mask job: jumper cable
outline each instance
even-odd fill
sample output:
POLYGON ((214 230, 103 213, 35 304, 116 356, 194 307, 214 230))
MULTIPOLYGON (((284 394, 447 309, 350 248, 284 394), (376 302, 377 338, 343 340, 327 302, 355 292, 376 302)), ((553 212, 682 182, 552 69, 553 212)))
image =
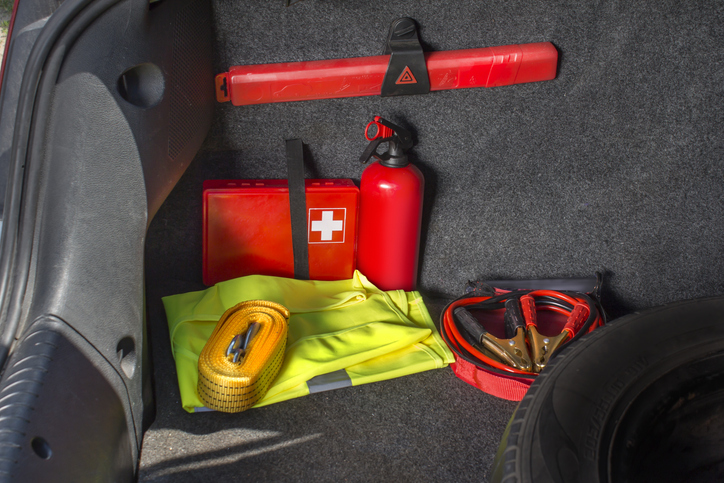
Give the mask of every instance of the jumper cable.
POLYGON ((527 339, 530 345, 531 358, 533 362, 533 371, 538 373, 544 368, 553 352, 570 339, 581 329, 583 323, 588 319, 591 309, 585 304, 571 298, 566 302, 574 304, 573 310, 569 312, 556 306, 551 306, 553 310, 568 316, 560 335, 552 336, 543 336, 538 330, 535 296, 557 296, 549 294, 550 291, 536 291, 523 296, 519 300, 526 326, 527 339))
POLYGON ((460 299, 450 304, 443 313, 441 331, 444 339, 456 356, 479 367, 496 372, 528 376, 536 376, 561 346, 603 324, 603 318, 594 300, 582 293, 546 290, 509 292, 489 297, 470 297, 460 299), (504 311, 504 323, 507 338, 502 339, 494 336, 471 314, 473 310, 504 311), (541 309, 565 315, 567 319, 560 333, 553 336, 546 336, 539 333, 537 313, 541 309))

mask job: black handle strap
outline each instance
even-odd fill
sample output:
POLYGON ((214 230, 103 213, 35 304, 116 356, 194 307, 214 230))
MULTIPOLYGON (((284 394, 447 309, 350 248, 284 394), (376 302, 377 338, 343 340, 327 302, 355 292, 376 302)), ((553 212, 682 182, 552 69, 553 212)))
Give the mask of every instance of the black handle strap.
POLYGON ((401 95, 426 94, 430 91, 430 84, 424 55, 417 31, 417 26, 414 20, 410 18, 399 18, 392 23, 385 48, 384 54, 390 54, 390 58, 387 71, 384 78, 381 93, 382 97, 401 95))
POLYGON ((288 184, 290 208, 294 262, 294 274, 296 279, 309 280, 308 239, 306 196, 303 155, 303 142, 299 139, 286 140, 286 148, 288 175, 288 184))

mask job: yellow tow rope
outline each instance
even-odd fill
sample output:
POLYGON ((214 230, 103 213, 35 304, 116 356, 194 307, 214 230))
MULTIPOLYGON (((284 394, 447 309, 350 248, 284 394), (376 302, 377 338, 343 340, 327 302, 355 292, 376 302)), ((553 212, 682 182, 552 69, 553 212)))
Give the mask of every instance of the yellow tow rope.
POLYGON ((250 408, 263 397, 279 372, 283 360, 287 338, 289 311, 282 305, 272 302, 260 300, 239 303, 225 312, 217 324, 199 357, 198 395, 208 408, 225 412, 239 412, 250 408))

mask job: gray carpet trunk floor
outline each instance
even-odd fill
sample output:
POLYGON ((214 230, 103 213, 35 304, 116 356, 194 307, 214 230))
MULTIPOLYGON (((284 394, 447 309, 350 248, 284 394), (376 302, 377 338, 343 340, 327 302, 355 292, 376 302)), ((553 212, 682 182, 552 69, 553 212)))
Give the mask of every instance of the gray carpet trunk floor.
POLYGON ((180 405, 160 296, 201 289, 201 186, 204 179, 285 178, 284 139, 301 138, 307 145, 307 177, 359 179, 363 168, 356 161, 365 146, 363 128, 375 114, 412 128, 417 142, 413 158, 426 177, 420 288, 436 315, 443 301, 459 294, 467 280, 581 277, 601 271, 607 278, 603 304, 613 316, 672 301, 723 293, 724 281, 723 170, 724 2, 492 2, 482 1, 370 2, 305 0, 286 8, 283 1, 217 1, 213 2, 217 73, 237 64, 326 59, 380 54, 391 20, 405 15, 417 19, 428 51, 550 41, 560 50, 559 74, 554 81, 497 88, 447 91, 417 97, 340 99, 241 107, 219 105, 206 143, 151 224, 147 244, 147 299, 158 416, 145 438, 140 468, 142 481, 216 481, 220 479, 267 481, 479 481, 487 478, 498 441, 516 404, 492 398, 456 379, 449 368, 377 384, 317 394, 238 415, 186 414, 180 405))

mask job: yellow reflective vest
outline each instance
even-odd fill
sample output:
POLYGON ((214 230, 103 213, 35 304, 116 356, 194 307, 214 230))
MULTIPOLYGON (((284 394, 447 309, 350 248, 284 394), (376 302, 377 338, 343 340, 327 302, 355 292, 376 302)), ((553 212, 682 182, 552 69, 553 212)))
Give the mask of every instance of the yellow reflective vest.
POLYGON ((291 312, 286 352, 280 372, 263 399, 254 408, 326 390, 384 380, 442 367, 455 360, 442 340, 418 292, 391 291, 385 292, 378 289, 359 272, 355 272, 353 279, 340 281, 304 281, 284 278, 254 275, 219 283, 207 290, 171 296, 163 298, 169 326, 171 344, 176 365, 182 404, 188 412, 203 410, 203 404, 197 394, 198 366, 199 355, 219 319, 228 308, 246 300, 267 300, 283 304, 291 312))

